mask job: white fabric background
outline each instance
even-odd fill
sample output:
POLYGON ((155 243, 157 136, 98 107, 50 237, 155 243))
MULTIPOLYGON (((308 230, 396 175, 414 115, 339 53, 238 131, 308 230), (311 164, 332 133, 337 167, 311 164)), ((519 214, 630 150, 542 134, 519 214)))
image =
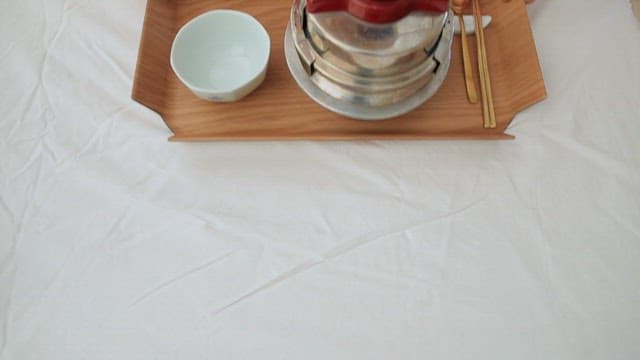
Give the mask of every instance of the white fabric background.
POLYGON ((640 23, 633 17, 628 0, 540 0, 529 8, 550 98, 518 116, 511 130, 518 140, 503 142, 167 143, 168 131, 157 115, 129 99, 146 1, 47 0, 0 1, 0 359, 639 359, 640 347, 640 23))

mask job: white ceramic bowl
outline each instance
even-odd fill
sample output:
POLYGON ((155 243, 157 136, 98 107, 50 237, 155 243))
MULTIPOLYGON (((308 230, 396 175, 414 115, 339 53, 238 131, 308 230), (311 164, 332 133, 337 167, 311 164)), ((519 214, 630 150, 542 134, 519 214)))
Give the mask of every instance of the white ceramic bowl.
POLYGON ((264 81, 270 53, 271 42, 268 33, 258 21, 249 14, 232 10, 215 10, 196 17, 180 29, 173 43, 171 55, 171 65, 178 78, 197 96, 208 101, 229 102, 236 101, 246 96, 256 89, 264 81))

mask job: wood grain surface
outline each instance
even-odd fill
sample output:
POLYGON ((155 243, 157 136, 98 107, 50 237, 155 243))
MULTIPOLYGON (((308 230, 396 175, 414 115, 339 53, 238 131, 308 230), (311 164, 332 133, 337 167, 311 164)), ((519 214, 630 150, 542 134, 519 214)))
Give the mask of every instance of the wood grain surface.
MULTIPOLYGON (((481 107, 467 103, 460 50, 459 37, 454 42, 451 70, 441 89, 432 99, 416 110, 401 117, 379 122, 371 122, 352 120, 332 113, 313 102, 297 85, 289 73, 284 56, 283 41, 291 4, 291 0, 148 0, 133 90, 133 99, 159 113, 173 134, 170 140, 181 141, 235 140, 375 140, 456 139, 508 139, 513 137, 504 133, 516 113, 544 99, 546 92, 524 0, 482 0, 483 12, 495 18, 485 33, 494 91, 498 128, 484 130, 481 107), (258 90, 239 102, 228 104, 211 103, 198 99, 177 79, 170 66, 169 60, 171 45, 177 31, 192 18, 207 11, 222 8, 235 9, 251 13, 267 28, 273 44, 266 81, 258 90)), ((472 45, 472 58, 477 58, 472 45)), ((475 42, 475 37, 470 37, 470 41, 475 42)))

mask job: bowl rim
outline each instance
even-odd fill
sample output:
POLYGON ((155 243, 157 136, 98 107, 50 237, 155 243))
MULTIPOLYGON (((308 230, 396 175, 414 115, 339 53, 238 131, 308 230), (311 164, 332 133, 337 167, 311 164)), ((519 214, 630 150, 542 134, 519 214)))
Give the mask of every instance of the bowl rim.
POLYGON ((194 91, 199 92, 217 94, 231 94, 239 91, 245 88, 262 75, 268 65, 271 52, 271 39, 269 34, 264 25, 253 16, 245 12, 229 9, 216 9, 201 14, 193 18, 180 28, 173 41, 170 56, 170 64, 174 73, 182 83, 194 91), (243 17, 248 20, 252 27, 258 29, 264 36, 266 40, 267 49, 262 63, 250 77, 239 85, 233 88, 221 89, 210 88, 197 86, 183 77, 178 68, 174 62, 174 56, 177 43, 185 36, 184 33, 197 22, 203 21, 214 15, 223 15, 237 17, 243 17))

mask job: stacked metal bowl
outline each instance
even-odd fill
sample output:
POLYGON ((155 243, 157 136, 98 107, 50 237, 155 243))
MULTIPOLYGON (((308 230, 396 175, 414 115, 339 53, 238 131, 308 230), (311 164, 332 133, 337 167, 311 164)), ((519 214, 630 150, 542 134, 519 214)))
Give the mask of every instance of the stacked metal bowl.
POLYGON ((453 30, 448 0, 295 0, 291 12, 291 18, 285 38, 285 51, 290 71, 303 90, 318 103, 332 111, 348 117, 364 120, 382 120, 402 115, 423 104, 436 92, 444 80, 450 64, 453 30))

